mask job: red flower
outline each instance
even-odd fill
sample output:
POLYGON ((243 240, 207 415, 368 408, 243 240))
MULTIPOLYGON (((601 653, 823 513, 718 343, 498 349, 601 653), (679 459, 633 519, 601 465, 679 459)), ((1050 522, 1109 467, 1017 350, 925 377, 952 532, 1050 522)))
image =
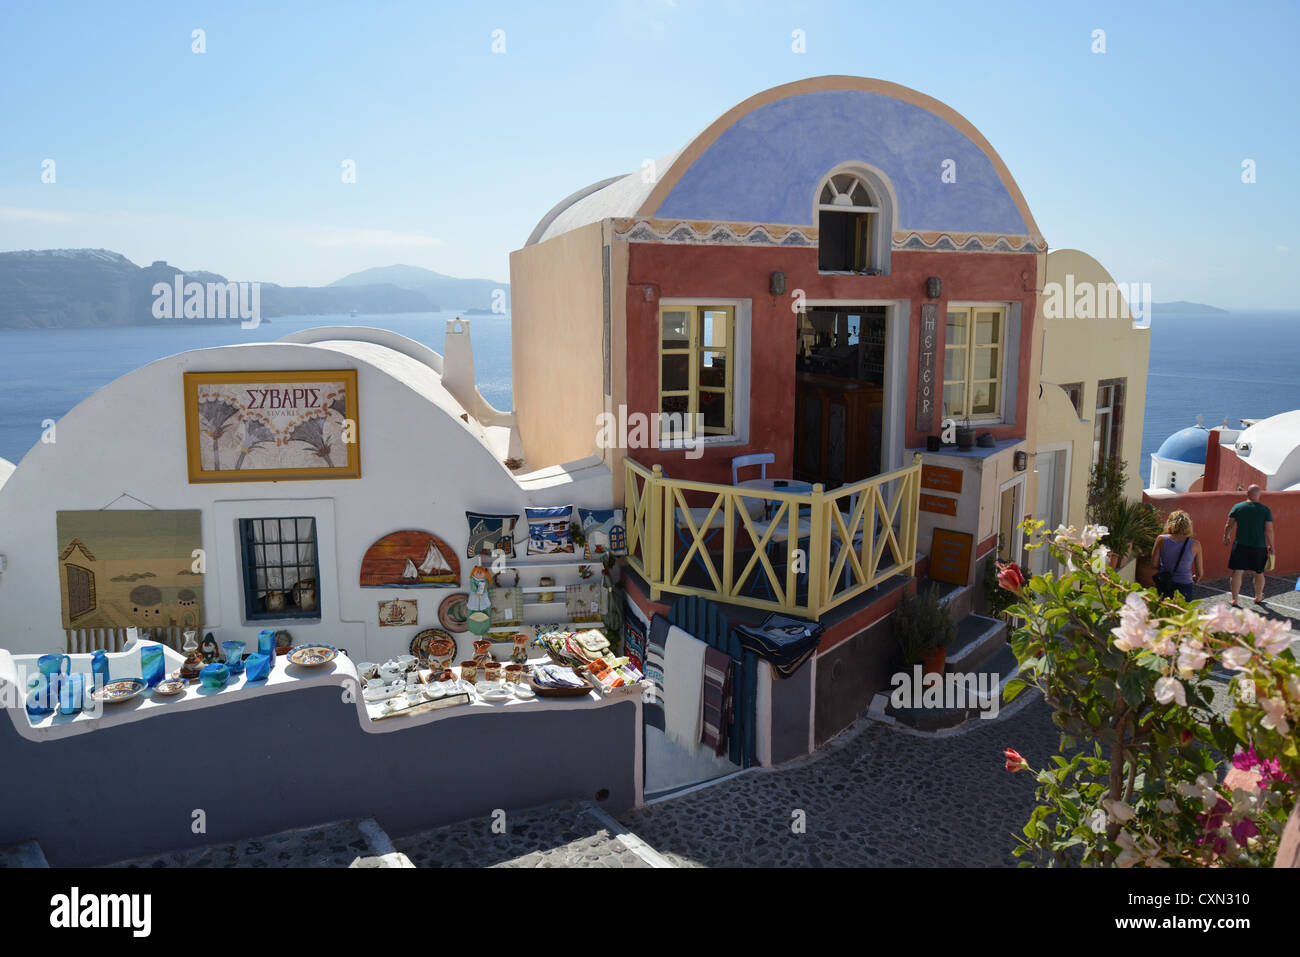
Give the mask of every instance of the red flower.
POLYGON ((1017 592, 1024 586, 1026 579, 1022 571, 1015 562, 1008 563, 997 563, 998 570, 996 576, 998 582, 1001 587, 1012 592, 1017 592))
POLYGON ((1022 769, 1028 768, 1028 763, 1018 752, 1013 749, 1008 748, 1002 752, 1006 760, 1005 769, 1013 773, 1022 769))

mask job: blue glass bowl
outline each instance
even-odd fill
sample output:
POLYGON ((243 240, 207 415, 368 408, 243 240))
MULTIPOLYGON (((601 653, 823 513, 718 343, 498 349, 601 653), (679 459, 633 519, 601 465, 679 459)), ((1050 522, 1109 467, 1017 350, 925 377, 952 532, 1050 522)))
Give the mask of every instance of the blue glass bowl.
POLYGON ((225 687, 228 677, 228 669, 226 665, 221 663, 214 663, 206 666, 200 671, 200 680, 203 687, 211 689, 220 689, 225 687))

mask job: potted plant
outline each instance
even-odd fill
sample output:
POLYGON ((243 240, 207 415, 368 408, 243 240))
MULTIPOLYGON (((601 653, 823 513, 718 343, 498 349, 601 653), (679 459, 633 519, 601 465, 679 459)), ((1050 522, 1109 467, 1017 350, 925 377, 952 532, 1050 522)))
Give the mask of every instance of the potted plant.
POLYGON ((942 673, 946 662, 946 649, 956 637, 957 627, 940 595, 938 587, 933 584, 913 596, 904 595, 893 615, 893 631, 906 665, 924 664, 925 673, 942 673))
POLYGON ((1089 484, 1088 523, 1106 527, 1108 533, 1100 540, 1111 552, 1109 560, 1112 567, 1121 567, 1134 553, 1140 557, 1149 554, 1161 529, 1160 516, 1154 506, 1127 498, 1124 490, 1127 482, 1125 464, 1116 458, 1094 464, 1089 484))

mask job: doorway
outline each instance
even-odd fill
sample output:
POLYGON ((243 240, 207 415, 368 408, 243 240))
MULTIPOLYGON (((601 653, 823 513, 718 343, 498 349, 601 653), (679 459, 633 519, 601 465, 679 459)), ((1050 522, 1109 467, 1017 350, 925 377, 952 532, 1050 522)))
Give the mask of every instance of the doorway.
POLYGON ((886 470, 886 456, 884 447, 886 371, 890 358, 888 350, 888 307, 883 304, 809 304, 798 315, 795 354, 794 474, 798 480, 822 484, 828 489, 870 478, 886 470))
MULTIPOLYGON (((1038 481, 1036 504, 1034 514, 1035 518, 1044 521, 1047 529, 1052 530, 1066 523, 1068 512, 1068 487, 1070 447, 1066 445, 1041 447, 1035 456, 1038 481)), ((1057 564, 1045 547, 1034 550, 1029 560, 1030 570, 1034 575, 1057 570, 1057 564)))
POLYGON ((1023 533, 1020 526, 1024 516, 1024 494, 1026 483, 1025 477, 1021 476, 1001 486, 999 498, 999 532, 997 550, 998 561, 1022 563, 1023 549, 1023 533))

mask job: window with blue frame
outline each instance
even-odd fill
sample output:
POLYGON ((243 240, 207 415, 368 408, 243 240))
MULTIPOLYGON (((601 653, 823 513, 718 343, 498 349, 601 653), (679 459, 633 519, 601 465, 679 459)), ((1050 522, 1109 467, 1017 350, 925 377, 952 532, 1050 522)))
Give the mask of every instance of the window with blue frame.
POLYGON ((239 522, 243 571, 245 616, 247 620, 320 618, 319 570, 315 520, 309 517, 243 519, 239 522))

